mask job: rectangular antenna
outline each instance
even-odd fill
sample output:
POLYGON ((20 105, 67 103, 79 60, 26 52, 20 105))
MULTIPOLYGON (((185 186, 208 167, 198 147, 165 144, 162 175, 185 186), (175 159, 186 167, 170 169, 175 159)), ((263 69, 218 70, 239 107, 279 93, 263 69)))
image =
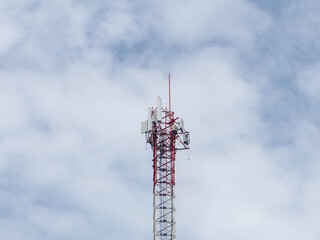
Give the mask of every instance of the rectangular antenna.
POLYGON ((162 121, 162 98, 158 96, 157 101, 157 121, 160 122, 162 121))

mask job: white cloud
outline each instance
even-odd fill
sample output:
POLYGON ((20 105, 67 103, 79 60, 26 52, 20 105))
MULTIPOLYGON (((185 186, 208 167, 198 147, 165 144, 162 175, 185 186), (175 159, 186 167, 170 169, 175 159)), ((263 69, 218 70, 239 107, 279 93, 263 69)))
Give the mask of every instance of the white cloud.
MULTIPOLYGON (((191 131, 191 161, 186 161, 187 153, 179 153, 177 161, 177 235, 187 240, 215 238, 226 239, 300 239, 306 236, 312 240, 317 238, 319 231, 316 224, 318 214, 316 186, 319 181, 317 174, 319 167, 317 144, 320 134, 315 110, 300 115, 296 108, 289 108, 291 102, 278 106, 286 92, 266 80, 270 76, 261 76, 265 70, 253 69, 248 56, 261 54, 259 44, 262 36, 271 32, 277 20, 247 1, 190 1, 134 2, 124 1, 110 2, 62 1, 37 3, 30 0, 6 4, 7 11, 1 10, 7 22, 7 32, 23 30, 25 34, 7 39, 0 61, 0 145, 0 203, 0 235, 7 239, 100 239, 106 236, 110 239, 149 239, 152 234, 152 185, 151 152, 144 150, 144 137, 139 135, 139 122, 145 119, 147 107, 154 104, 157 96, 162 95, 167 105, 167 65, 172 69, 172 102, 176 115, 185 119, 185 127, 191 131), (292 111, 285 130, 280 129, 276 118, 266 118, 262 109, 267 100, 275 113, 292 111), (293 140, 287 145, 274 141, 280 135, 293 140), (264 95, 267 86, 271 89, 269 97, 264 95), (26 41, 18 41, 23 35, 26 41)), ((307 98, 310 105, 317 96, 317 65, 306 66, 298 75, 297 92, 307 98)), ((270 59, 277 63, 279 59, 270 59)))
POLYGON ((319 98, 320 84, 319 78, 320 70, 320 64, 316 63, 311 66, 308 66, 306 69, 302 69, 299 73, 298 78, 298 87, 308 96, 317 99, 319 98))
POLYGON ((207 42, 220 41, 237 45, 246 45, 251 44, 254 39, 256 34, 264 30, 269 25, 270 21, 269 17, 257 8, 250 4, 244 1, 193 1, 164 1, 161 8, 157 12, 160 17, 157 26, 164 41, 170 44, 174 44, 186 46, 201 45, 207 42), (255 24, 250 24, 255 21, 255 24))
POLYGON ((21 30, 17 27, 15 23, 9 20, 4 17, 1 17, 0 20, 0 54, 1 54, 9 50, 22 38, 23 34, 21 30))

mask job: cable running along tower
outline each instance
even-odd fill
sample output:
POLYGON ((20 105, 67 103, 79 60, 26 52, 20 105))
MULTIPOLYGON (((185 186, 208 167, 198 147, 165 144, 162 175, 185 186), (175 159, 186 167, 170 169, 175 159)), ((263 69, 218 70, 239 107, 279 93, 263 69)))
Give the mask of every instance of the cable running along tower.
POLYGON ((175 167, 176 151, 189 149, 190 140, 189 136, 189 132, 184 129, 184 122, 182 118, 175 117, 174 113, 171 109, 170 74, 169 75, 169 110, 166 108, 162 108, 162 99, 158 96, 157 103, 157 108, 148 108, 148 119, 141 123, 141 133, 145 134, 147 144, 150 144, 153 151, 153 225, 153 240, 176 240, 175 203, 175 167))

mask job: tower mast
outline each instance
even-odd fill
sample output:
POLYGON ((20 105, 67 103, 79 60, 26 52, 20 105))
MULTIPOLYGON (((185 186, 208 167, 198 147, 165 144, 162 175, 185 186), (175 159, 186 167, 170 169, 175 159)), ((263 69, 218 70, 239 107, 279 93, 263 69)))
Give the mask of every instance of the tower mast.
POLYGON ((153 151, 153 224, 153 240, 176 240, 175 205, 175 169, 176 151, 188 149, 190 144, 189 133, 184 128, 184 123, 182 118, 174 117, 174 113, 171 109, 171 98, 170 75, 169 73, 169 110, 162 108, 162 99, 158 96, 157 103, 157 108, 148 108, 148 119, 141 123, 141 133, 144 133, 146 137, 146 141, 151 147, 153 151))

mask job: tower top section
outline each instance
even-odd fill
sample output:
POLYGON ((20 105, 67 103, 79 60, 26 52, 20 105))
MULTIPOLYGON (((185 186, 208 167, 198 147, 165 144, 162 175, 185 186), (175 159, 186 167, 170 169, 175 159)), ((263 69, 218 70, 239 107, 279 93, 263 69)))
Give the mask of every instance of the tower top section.
POLYGON ((141 134, 145 134, 147 144, 150 144, 153 151, 153 206, 153 240, 176 240, 175 204, 175 170, 176 150, 182 150, 189 149, 190 141, 190 137, 189 132, 185 130, 183 118, 175 117, 171 108, 171 100, 170 73, 169 76, 169 109, 162 107, 162 98, 158 96, 156 107, 148 107, 147 119, 141 123, 141 134))
POLYGON ((169 109, 162 107, 162 99, 159 95, 157 98, 157 103, 156 107, 148 107, 147 119, 141 123, 141 134, 145 134, 147 143, 151 143, 150 137, 154 134, 161 132, 161 129, 169 129, 174 135, 174 140, 178 142, 179 147, 175 150, 189 149, 190 140, 190 136, 189 132, 185 130, 184 126, 184 122, 182 118, 176 117, 175 118, 174 113, 171 109, 171 84, 170 73, 168 77, 169 79, 169 109))

